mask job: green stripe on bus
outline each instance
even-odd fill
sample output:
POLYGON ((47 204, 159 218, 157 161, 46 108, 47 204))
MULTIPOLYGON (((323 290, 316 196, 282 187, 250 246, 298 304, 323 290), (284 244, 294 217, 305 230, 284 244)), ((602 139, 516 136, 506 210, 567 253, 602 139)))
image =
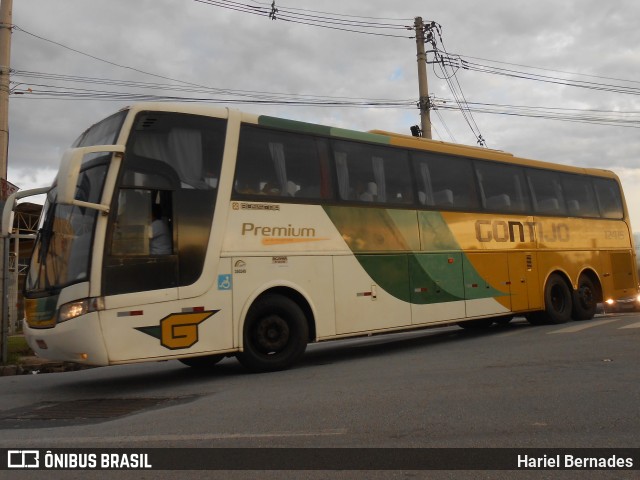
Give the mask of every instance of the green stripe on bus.
POLYGON ((297 132, 315 134, 315 135, 330 136, 331 134, 331 128, 326 126, 290 120, 267 116, 260 116, 258 119, 258 124, 264 126, 288 130, 297 132))
POLYGON ((387 145, 390 144, 391 139, 387 136, 383 135, 356 131, 337 128, 331 128, 330 130, 331 136, 340 138, 345 139, 362 141, 387 145))
POLYGON ((450 302, 454 301, 508 296, 510 292, 504 292, 492 287, 480 274, 462 251, 453 234, 439 212, 420 212, 416 216, 416 211, 354 207, 324 206, 325 211, 363 268, 375 283, 395 298, 415 304, 426 304, 450 302), (418 234, 417 218, 423 223, 423 230, 429 230, 430 236, 423 231, 422 240, 418 234))

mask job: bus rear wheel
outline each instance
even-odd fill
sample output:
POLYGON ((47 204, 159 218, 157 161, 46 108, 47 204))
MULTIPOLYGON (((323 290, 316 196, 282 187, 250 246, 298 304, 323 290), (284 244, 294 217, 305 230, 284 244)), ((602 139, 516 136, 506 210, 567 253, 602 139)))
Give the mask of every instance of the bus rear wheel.
POLYGON ((309 334, 307 320, 303 311, 298 304, 289 298, 278 294, 268 294, 257 299, 250 309, 246 317, 243 335, 243 351, 238 353, 237 357, 241 364, 251 371, 260 372, 282 370, 290 367, 302 356, 306 348, 309 334))
POLYGON ((573 296, 573 308, 572 317, 576 320, 591 320, 595 315, 597 307, 597 290, 592 280, 585 276, 579 278, 578 287, 573 296))

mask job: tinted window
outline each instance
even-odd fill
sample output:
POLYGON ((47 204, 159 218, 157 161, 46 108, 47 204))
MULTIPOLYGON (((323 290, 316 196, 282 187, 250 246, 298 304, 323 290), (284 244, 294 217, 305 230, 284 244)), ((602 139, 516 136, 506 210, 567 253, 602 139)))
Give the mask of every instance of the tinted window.
POLYGON ((417 194, 419 204, 441 208, 464 209, 474 210, 479 208, 475 178, 471 161, 467 159, 428 153, 414 153, 412 156, 414 168, 414 173, 418 190, 417 194))
MULTIPOLYGON (((44 209, 45 215, 43 224, 38 234, 25 287, 30 291, 54 290, 69 284, 87 280, 89 275, 94 232, 98 211, 90 208, 55 203, 57 187, 55 187, 47 194, 47 203, 44 209)), ((96 163, 80 172, 76 189, 75 199, 93 203, 100 203, 108 165, 96 163)))
POLYGON ((502 212, 512 212, 516 213, 530 211, 529 201, 523 172, 522 168, 504 164, 493 164, 485 162, 476 162, 476 171, 478 178, 483 207, 487 210, 502 212))
POLYGON ((226 121, 209 117, 163 112, 142 112, 136 119, 127 146, 119 190, 114 197, 104 276, 104 294, 113 294, 189 285, 197 281, 202 272, 212 223, 224 145, 226 121), (157 249, 158 220, 163 224, 163 249, 157 249))
POLYGON ((241 130, 234 188, 236 193, 247 195, 262 195, 285 198, 298 198, 315 199, 332 197, 328 152, 325 140, 303 135, 276 131, 252 126, 244 125, 241 130))
POLYGON ((591 177, 568 174, 560 174, 567 208, 568 214, 572 216, 591 217, 599 217, 599 212, 592 184, 591 177))
POLYGON ((127 114, 127 111, 121 111, 99 122, 88 129, 73 142, 72 147, 82 147, 98 145, 111 145, 115 143, 120 132, 121 127, 127 114))
POLYGON ((622 218, 623 216, 622 202, 619 188, 617 182, 611 179, 604 179, 598 178, 593 180, 593 182, 601 215, 606 218, 622 218))
POLYGON ((361 202, 396 204, 413 204, 413 194, 407 152, 403 150, 345 141, 333 141, 332 145, 336 168, 339 195, 342 200, 361 202))
POLYGON ((565 201, 559 173, 551 171, 537 170, 527 170, 527 177, 531 188, 533 208, 535 213, 555 215, 566 215, 566 210, 565 201))

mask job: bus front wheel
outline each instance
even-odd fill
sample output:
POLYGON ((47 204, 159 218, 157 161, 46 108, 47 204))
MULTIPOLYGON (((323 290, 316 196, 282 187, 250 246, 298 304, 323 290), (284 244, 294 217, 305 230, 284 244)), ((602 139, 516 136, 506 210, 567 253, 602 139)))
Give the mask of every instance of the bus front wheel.
POLYGON ((308 326, 304 312, 297 303, 285 296, 277 294, 268 294, 257 299, 250 309, 246 317, 243 335, 243 351, 238 353, 237 357, 241 364, 251 371, 258 372, 274 371, 289 368, 301 357, 306 348, 308 340, 308 326))
POLYGON ((570 320, 573 306, 571 290, 563 278, 558 274, 552 274, 547 281, 545 288, 545 315, 548 323, 557 324, 565 323, 570 320))

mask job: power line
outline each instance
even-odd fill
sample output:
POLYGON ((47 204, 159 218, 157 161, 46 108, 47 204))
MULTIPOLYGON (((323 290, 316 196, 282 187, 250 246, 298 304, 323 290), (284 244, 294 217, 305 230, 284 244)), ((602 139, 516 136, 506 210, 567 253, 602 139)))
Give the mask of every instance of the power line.
MULTIPOLYGON (((543 119, 576 123, 602 125, 629 128, 640 128, 640 111, 632 111, 622 112, 610 110, 584 109, 575 109, 567 108, 496 104, 471 102, 466 105, 470 110, 476 113, 491 114, 511 116, 543 119)), ((433 102, 436 110, 457 110, 457 106, 451 105, 453 100, 436 98, 433 102)))
MULTIPOLYGON (((640 95, 640 87, 635 87, 605 83, 569 79, 509 69, 482 64, 465 60, 466 57, 459 55, 450 55, 445 53, 445 55, 440 54, 437 58, 438 62, 448 66, 457 70, 462 69, 471 71, 527 80, 539 81, 539 82, 607 92, 634 95, 640 95)), ((628 80, 618 80, 631 83, 640 83, 628 80)))
MULTIPOLYGON (((160 90, 185 93, 200 93, 232 96, 246 99, 247 103, 257 100, 288 103, 296 102, 305 104, 350 105, 367 105, 385 107, 400 106, 413 106, 413 100, 389 99, 380 98, 374 99, 359 97, 308 95, 231 89, 223 88, 182 86, 170 84, 143 82, 138 81, 76 76, 18 70, 13 72, 13 78, 24 80, 31 80, 30 87, 40 87, 54 89, 66 88, 70 91, 93 91, 86 89, 70 88, 48 83, 38 83, 34 80, 70 83, 76 83, 122 87, 149 90, 160 90)), ((115 96, 120 92, 107 92, 115 96)), ((16 94, 28 92, 24 89, 20 92, 15 92, 16 94)), ((100 93, 104 91, 93 90, 100 93)))
POLYGON ((277 15, 273 14, 271 4, 263 7, 239 2, 224 0, 194 0, 195 2, 248 14, 257 15, 288 22, 354 33, 397 38, 413 38, 408 34, 403 35, 377 32, 372 30, 410 30, 409 26, 401 24, 374 22, 369 18, 365 17, 346 16, 319 12, 324 15, 313 15, 305 13, 303 9, 289 9, 278 6, 277 15), (354 20, 358 17, 362 20, 354 20))
MULTIPOLYGON (((287 7, 282 6, 281 8, 285 8, 289 10, 294 10, 315 13, 319 13, 327 15, 334 15, 343 17, 347 17, 360 18, 374 20, 403 21, 401 22, 413 21, 413 18, 399 18, 377 17, 356 15, 352 15, 326 12, 306 9, 301 8, 287 7)), ((254 3, 260 5, 265 5, 269 6, 272 4, 264 2, 260 2, 256 0, 250 0, 254 3)))
POLYGON ((445 80, 449 87, 452 93, 456 103, 467 124, 476 138, 477 142, 480 146, 486 146, 486 142, 481 133, 478 125, 468 104, 467 100, 457 76, 457 69, 450 69, 451 66, 444 62, 438 61, 442 56, 442 51, 448 57, 442 37, 442 30, 440 25, 433 21, 428 27, 428 34, 426 37, 426 42, 431 43, 436 61, 434 61, 434 74, 435 72, 435 65, 438 65, 442 72, 443 76, 439 77, 445 80))
POLYGON ((532 66, 521 64, 495 60, 467 55, 451 54, 453 56, 483 61, 492 63, 522 67, 530 69, 539 70, 576 76, 580 76, 625 82, 632 83, 640 83, 640 81, 634 80, 622 79, 620 78, 603 76, 569 71, 559 70, 541 67, 532 66))
MULTIPOLYGON (((239 90, 191 87, 157 83, 129 81, 25 71, 17 70, 14 75, 19 78, 27 80, 40 80, 40 82, 20 84, 25 86, 20 90, 17 85, 13 90, 13 95, 17 95, 16 99, 42 99, 84 101, 90 100, 107 101, 172 101, 229 104, 245 104, 276 105, 290 107, 372 108, 399 109, 415 109, 414 101, 410 99, 376 99, 287 94, 239 90), (126 91, 117 91, 92 88, 83 88, 55 85, 46 81, 111 86, 121 88, 140 89, 144 92, 126 91), (183 94, 206 94, 218 96, 190 96, 178 95, 183 94), (150 94, 148 90, 162 90, 164 93, 150 94), (167 90, 179 94, 166 94, 167 90)), ((534 118, 577 123, 603 125, 631 128, 640 128, 640 111, 624 111, 517 105, 471 102, 464 100, 464 110, 475 113, 534 118)), ((455 142, 455 137, 440 114, 440 110, 459 110, 458 100, 433 97, 431 101, 433 108, 450 138, 455 142)))
POLYGON ((203 87, 202 85, 197 84, 149 72, 133 67, 117 63, 73 48, 63 44, 38 35, 32 33, 14 24, 13 26, 14 30, 18 31, 38 39, 58 46, 73 52, 93 59, 116 67, 129 70, 162 79, 182 84, 194 86, 203 87))
MULTIPOLYGON (((161 89, 184 93, 201 93, 221 95, 228 95, 232 97, 188 97, 176 95, 152 95, 141 93, 70 89, 45 83, 36 84, 43 89, 36 92, 19 91, 15 86, 11 92, 21 98, 43 98, 73 100, 167 100, 230 103, 259 103, 272 105, 359 108, 415 108, 415 100, 379 99, 362 99, 346 97, 327 97, 310 95, 298 96, 281 93, 236 90, 210 87, 145 71, 141 69, 111 61, 79 50, 30 32, 18 26, 13 26, 17 31, 76 53, 107 64, 171 82, 172 84, 115 80, 21 71, 14 73, 25 78, 37 78, 62 82, 81 81, 85 83, 98 83, 126 88, 161 89)), ((535 111, 530 109, 546 107, 528 107, 528 111, 521 107, 475 103, 467 101, 462 92, 456 75, 460 69, 524 79, 611 92, 635 95, 640 94, 640 88, 605 83, 577 81, 546 75, 540 75, 492 66, 466 60, 479 58, 448 54, 444 47, 437 58, 444 78, 449 80, 457 107, 465 116, 472 112, 479 113, 507 115, 603 125, 613 125, 638 129, 638 122, 633 118, 610 118, 610 116, 561 113, 551 111, 535 111)), ((434 107, 448 110, 453 109, 450 104, 442 104, 434 107)), ((617 79, 610 79, 630 83, 640 83, 636 81, 617 79)), ((518 64, 509 64, 533 69, 539 68, 518 64)), ((475 135, 473 123, 465 117, 475 135)), ((485 59, 479 59, 487 62, 508 63, 485 59)), ((632 116, 638 112, 626 112, 632 116)))

